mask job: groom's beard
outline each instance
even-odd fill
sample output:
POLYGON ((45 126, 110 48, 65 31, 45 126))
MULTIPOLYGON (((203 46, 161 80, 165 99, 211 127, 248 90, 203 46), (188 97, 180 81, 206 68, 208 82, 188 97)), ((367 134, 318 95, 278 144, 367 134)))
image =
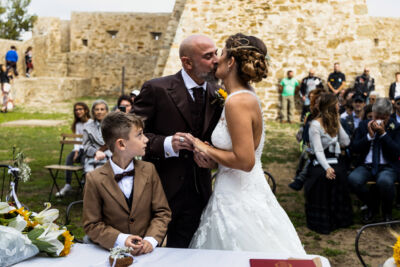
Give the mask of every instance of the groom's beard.
POLYGON ((195 64, 195 69, 194 74, 198 77, 206 81, 206 82, 213 83, 217 83, 219 80, 215 75, 217 67, 217 64, 211 71, 207 72, 201 72, 196 70, 196 66, 195 64))

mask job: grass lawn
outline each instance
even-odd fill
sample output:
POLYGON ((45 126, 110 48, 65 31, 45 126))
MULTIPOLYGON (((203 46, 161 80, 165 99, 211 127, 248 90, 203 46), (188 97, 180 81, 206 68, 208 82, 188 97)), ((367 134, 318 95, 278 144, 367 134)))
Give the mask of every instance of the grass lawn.
MULTIPOLYGON (((347 229, 340 229, 328 235, 321 235, 309 230, 306 226, 306 221, 304 211, 304 197, 302 191, 298 192, 291 190, 287 186, 294 174, 299 154, 298 144, 294 137, 299 124, 281 124, 274 122, 266 122, 266 140, 262 159, 265 167, 275 178, 277 183, 277 197, 281 205, 286 211, 294 225, 308 253, 322 255, 328 258, 333 266, 360 266, 354 251, 354 239, 357 231, 361 226, 359 219, 358 207, 354 205, 355 217, 355 225, 347 229)), ((0 114, 0 123, 8 121, 23 119, 58 119, 66 121, 65 125, 54 127, 0 127, 0 163, 10 163, 12 156, 12 147, 16 146, 24 151, 32 171, 31 181, 25 183, 20 183, 18 191, 19 199, 30 209, 39 213, 43 208, 43 203, 47 201, 50 192, 51 180, 48 170, 44 169, 45 165, 57 163, 60 146, 59 141, 61 133, 70 132, 69 126, 72 121, 71 111, 72 101, 64 108, 60 108, 57 113, 38 113, 31 110, 21 109, 5 114, 0 114)), ((383 263, 385 259, 391 256, 391 247, 395 240, 383 229, 368 232, 365 236, 364 245, 360 245, 362 253, 373 266, 383 263)), ((74 193, 58 200, 53 194, 51 205, 60 210, 59 224, 64 224, 66 207, 70 202, 81 198, 74 193)), ((84 235, 81 225, 81 206, 72 211, 73 220, 70 228, 75 236, 80 238, 84 235)), ((60 186, 64 186, 64 175, 62 172, 58 181, 60 186)), ((64 157, 71 151, 72 145, 66 147, 64 157)), ((93 102, 94 98, 78 99, 89 103, 93 102)), ((74 178, 71 185, 77 190, 78 186, 74 178)), ((400 213, 396 210, 393 214, 395 218, 400 218, 400 213)), ((116 100, 109 98, 109 103, 116 100)))

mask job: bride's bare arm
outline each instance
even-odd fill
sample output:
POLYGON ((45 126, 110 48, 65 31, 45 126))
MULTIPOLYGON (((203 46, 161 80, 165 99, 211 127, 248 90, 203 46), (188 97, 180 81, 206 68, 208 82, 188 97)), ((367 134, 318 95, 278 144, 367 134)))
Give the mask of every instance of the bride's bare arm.
POLYGON ((232 151, 221 150, 208 145, 197 139, 192 140, 197 151, 201 151, 218 163, 233 169, 239 169, 245 171, 251 171, 255 163, 253 125, 253 121, 259 114, 257 111, 259 104, 254 96, 246 94, 241 94, 232 98, 225 104, 225 116, 232 141, 232 151))

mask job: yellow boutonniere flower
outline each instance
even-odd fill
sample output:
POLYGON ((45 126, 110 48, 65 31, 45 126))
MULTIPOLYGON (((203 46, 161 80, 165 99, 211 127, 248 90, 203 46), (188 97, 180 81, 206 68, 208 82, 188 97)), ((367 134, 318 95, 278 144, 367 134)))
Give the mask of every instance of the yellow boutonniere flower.
POLYGON ((392 131, 395 127, 394 123, 392 122, 389 126, 389 127, 392 131))
POLYGON ((223 89, 221 88, 217 91, 219 95, 223 97, 224 101, 227 97, 227 92, 223 89))

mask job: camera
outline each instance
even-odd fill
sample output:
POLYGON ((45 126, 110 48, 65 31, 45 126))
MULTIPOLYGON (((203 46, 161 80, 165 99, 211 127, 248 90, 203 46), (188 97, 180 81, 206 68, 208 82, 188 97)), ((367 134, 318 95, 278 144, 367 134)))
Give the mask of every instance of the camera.
POLYGON ((382 124, 382 120, 378 120, 380 119, 376 120, 376 122, 379 126, 380 125, 382 124))
POLYGON ((119 106, 118 109, 122 112, 126 113, 126 107, 124 106, 119 106))

